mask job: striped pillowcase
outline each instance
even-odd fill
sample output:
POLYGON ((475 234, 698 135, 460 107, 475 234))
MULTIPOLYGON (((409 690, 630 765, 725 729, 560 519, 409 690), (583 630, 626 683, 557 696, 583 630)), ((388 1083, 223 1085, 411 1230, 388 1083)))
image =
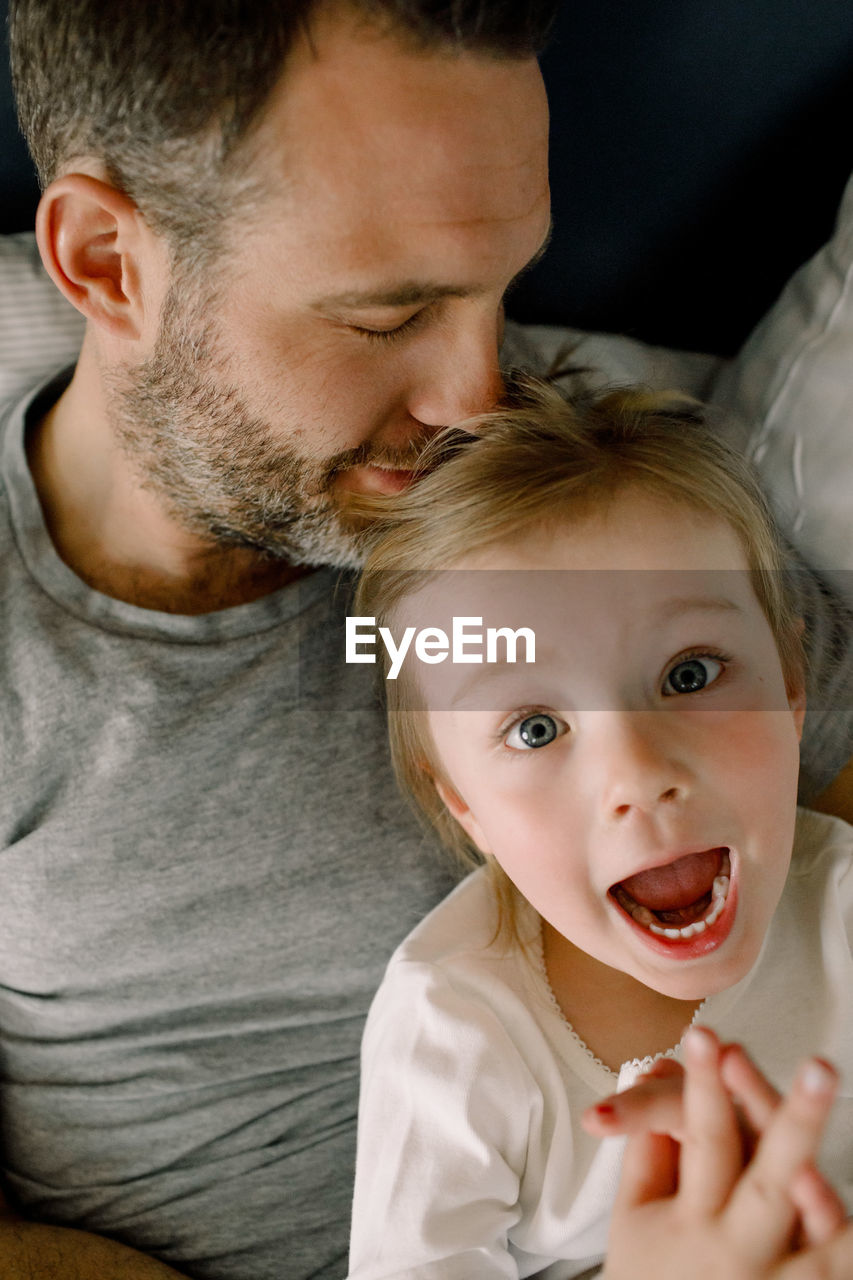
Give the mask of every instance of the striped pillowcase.
POLYGON ((83 317, 66 301, 53 284, 41 264, 33 233, 24 233, 0 236, 0 404, 16 399, 41 378, 75 361, 81 345, 85 324, 83 317))

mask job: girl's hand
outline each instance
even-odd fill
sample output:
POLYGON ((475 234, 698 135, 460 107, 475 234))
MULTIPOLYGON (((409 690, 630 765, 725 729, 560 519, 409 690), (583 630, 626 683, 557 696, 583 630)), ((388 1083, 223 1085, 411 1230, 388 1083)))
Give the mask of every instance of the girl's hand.
MULTIPOLYGON (((833 1069, 815 1058, 803 1064, 788 1096, 777 1102, 752 1156, 745 1155, 733 1101, 723 1078, 721 1049, 713 1033, 696 1028, 685 1038, 686 1062, 681 1146, 669 1136, 646 1131, 629 1136, 604 1271, 604 1280, 684 1280, 720 1280, 849 1280, 853 1272, 853 1226, 839 1228, 833 1204, 821 1206, 820 1195, 814 1197, 811 1237, 820 1241, 795 1250, 796 1211, 790 1195, 792 1186, 812 1177, 812 1165, 834 1098, 837 1081, 833 1069)), ((743 1071, 744 1058, 734 1072, 743 1071)))
MULTIPOLYGON (((667 1058, 658 1060, 631 1088, 607 1098, 586 1112, 582 1120, 588 1131, 599 1136, 665 1134, 681 1142, 684 1136, 685 1072, 678 1062, 667 1058)), ((781 1101, 781 1096, 753 1063, 740 1045, 730 1044, 719 1047, 719 1068, 722 1080, 736 1104, 742 1165, 746 1164, 781 1101)), ((844 1204, 811 1162, 806 1162, 793 1180, 789 1193, 799 1215, 800 1242, 815 1245, 826 1241, 843 1226, 846 1216, 844 1204)))

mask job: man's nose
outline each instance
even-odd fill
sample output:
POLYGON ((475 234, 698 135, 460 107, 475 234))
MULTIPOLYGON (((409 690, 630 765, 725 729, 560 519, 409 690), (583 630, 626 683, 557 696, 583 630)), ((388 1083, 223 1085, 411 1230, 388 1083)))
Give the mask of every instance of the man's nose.
POLYGON ((408 409, 412 416, 427 427, 440 428, 494 408, 499 404, 505 389, 499 365, 498 330, 497 318, 470 324, 463 330, 448 333, 444 342, 426 354, 426 360, 419 370, 409 397, 408 409))
POLYGON ((655 814, 662 807, 685 801, 693 791, 694 777, 665 709, 648 711, 602 711, 595 713, 599 718, 596 759, 601 781, 602 807, 608 820, 623 821, 636 813, 655 814))

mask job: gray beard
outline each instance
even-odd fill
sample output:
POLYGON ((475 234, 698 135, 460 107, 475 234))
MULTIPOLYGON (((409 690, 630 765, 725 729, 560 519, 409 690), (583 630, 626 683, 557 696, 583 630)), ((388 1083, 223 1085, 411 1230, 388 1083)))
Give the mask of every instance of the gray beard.
POLYGON ((180 526, 219 546, 249 548, 266 557, 298 565, 358 568, 361 560, 356 533, 335 501, 331 483, 340 471, 383 457, 382 451, 365 444, 320 461, 308 459, 273 435, 268 423, 251 413, 216 349, 216 325, 208 318, 215 309, 215 298, 179 303, 174 284, 164 305, 160 330, 152 357, 134 369, 109 378, 110 409, 118 443, 128 457, 142 485, 157 496, 180 526))

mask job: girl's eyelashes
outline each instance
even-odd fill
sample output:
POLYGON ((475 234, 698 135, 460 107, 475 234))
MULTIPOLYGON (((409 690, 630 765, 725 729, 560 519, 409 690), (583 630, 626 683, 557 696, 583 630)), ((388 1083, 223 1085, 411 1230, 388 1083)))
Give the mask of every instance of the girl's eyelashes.
POLYGON ((502 730, 504 746, 514 750, 523 751, 545 747, 567 732, 569 727, 557 717, 545 712, 533 712, 515 720, 507 732, 502 730))
POLYGON ((702 652, 685 655, 671 666, 663 682, 662 691, 665 696, 681 695, 698 693, 718 680, 731 660, 721 653, 702 652))

